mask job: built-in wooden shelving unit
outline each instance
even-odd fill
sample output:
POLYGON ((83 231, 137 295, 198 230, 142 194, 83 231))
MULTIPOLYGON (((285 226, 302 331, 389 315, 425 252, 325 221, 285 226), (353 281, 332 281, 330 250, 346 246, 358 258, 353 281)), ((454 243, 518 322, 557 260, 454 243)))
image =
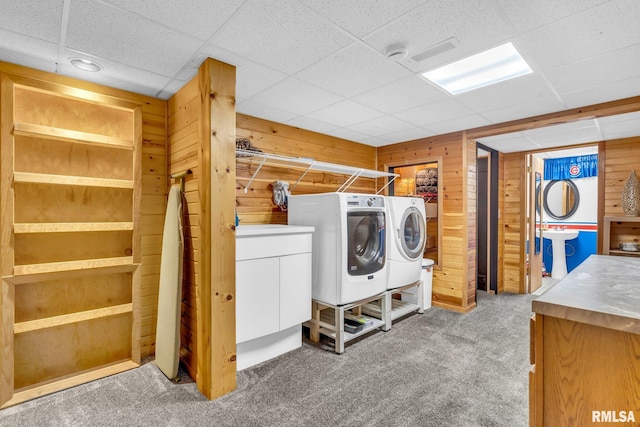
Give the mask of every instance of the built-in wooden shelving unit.
POLYGON ((81 90, 71 91, 66 87, 34 80, 3 75, 1 99, 1 150, 0 181, 1 205, 0 226, 2 291, 0 298, 2 311, 0 404, 8 406, 45 394, 138 366, 140 362, 140 195, 141 173, 141 108, 81 90))
POLYGON ((610 255, 633 256, 640 256, 640 251, 620 250, 620 244, 627 243, 640 245, 640 217, 624 216, 616 216, 604 217, 603 244, 603 255, 610 255))

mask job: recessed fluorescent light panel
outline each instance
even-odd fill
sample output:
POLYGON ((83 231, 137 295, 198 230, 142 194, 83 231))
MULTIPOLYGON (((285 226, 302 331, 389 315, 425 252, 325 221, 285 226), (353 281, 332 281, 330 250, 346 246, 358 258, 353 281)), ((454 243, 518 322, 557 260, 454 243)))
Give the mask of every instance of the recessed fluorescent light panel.
POLYGON ((421 74, 425 78, 441 87, 451 94, 455 95, 528 74, 533 72, 530 67, 511 43, 508 43, 447 65, 421 74))

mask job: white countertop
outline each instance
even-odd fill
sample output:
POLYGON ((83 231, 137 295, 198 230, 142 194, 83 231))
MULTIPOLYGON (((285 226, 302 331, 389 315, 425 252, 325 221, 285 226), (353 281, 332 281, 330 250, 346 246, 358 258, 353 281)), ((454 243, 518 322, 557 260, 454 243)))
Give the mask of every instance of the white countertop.
POLYGON ((622 331, 640 334, 640 258, 619 256, 592 255, 546 292, 532 302, 532 310, 540 314, 622 331))
POLYGON ((261 236, 274 235, 291 234, 310 233, 314 232, 315 228, 311 226, 298 226, 279 224, 253 224, 251 225, 238 225, 236 228, 236 237, 261 236))

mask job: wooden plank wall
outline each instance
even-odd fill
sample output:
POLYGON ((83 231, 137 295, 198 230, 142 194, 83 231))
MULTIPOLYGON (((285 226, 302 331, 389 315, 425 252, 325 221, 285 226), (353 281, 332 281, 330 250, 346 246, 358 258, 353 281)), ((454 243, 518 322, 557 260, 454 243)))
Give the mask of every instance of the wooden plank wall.
POLYGON ((142 173, 141 252, 142 256, 141 277, 141 330, 140 353, 143 358, 154 354, 157 301, 160 261, 160 250, 166 204, 166 101, 82 81, 0 61, 0 71, 87 90, 106 96, 133 102, 139 104, 142 110, 142 173))
MULTIPOLYGON (((311 158, 320 161, 368 169, 376 169, 376 148, 362 144, 240 114, 237 114, 237 137, 249 139, 253 146, 265 152, 295 157, 311 158)), ((236 200, 238 216, 241 224, 287 224, 287 215, 273 204, 271 182, 278 180, 288 181, 292 188, 305 171, 298 168, 263 166, 245 194, 244 189, 258 165, 238 158, 236 176, 236 200)), ((311 172, 292 190, 292 194, 303 194, 333 192, 349 177, 344 175, 320 172, 311 172)), ((347 192, 372 194, 376 191, 376 183, 371 179, 358 179, 347 192)))
POLYGON ((183 197, 183 216, 182 220, 184 237, 184 253, 180 336, 181 340, 180 358, 192 379, 196 377, 197 332, 196 327, 196 295, 200 280, 198 256, 200 251, 200 225, 199 220, 200 204, 198 196, 198 188, 201 177, 199 167, 200 126, 201 106, 198 79, 193 79, 168 100, 168 113, 167 118, 168 128, 167 143, 169 176, 186 171, 191 169, 192 173, 185 178, 185 191, 183 197))
POLYGON ((499 164, 498 169, 498 226, 497 234, 498 244, 498 258, 497 262, 498 268, 497 289, 497 293, 504 292, 504 277, 505 247, 504 243, 505 235, 505 226, 506 222, 505 217, 505 165, 504 153, 498 153, 498 160, 499 164))
POLYGON ((470 284, 470 275, 475 275, 475 237, 470 241, 469 221, 473 221, 473 233, 475 233, 475 215, 469 212, 470 203, 475 207, 475 143, 467 145, 462 132, 391 145, 378 148, 378 170, 387 170, 388 166, 397 166, 414 164, 425 159, 442 158, 442 171, 438 171, 442 183, 442 215, 438 218, 442 223, 442 243, 441 252, 442 264, 433 270, 433 305, 459 311, 469 311, 476 303, 470 304, 470 300, 475 300, 475 277, 473 277, 473 285, 470 284), (472 261, 467 257, 470 248, 473 252, 472 261), (467 199, 474 193, 472 203, 467 199), (468 291, 473 286, 473 293, 468 291))
POLYGON ((631 171, 635 170, 636 174, 640 176, 640 135, 639 137, 627 138, 609 141, 605 141, 603 145, 605 150, 604 154, 605 160, 604 171, 599 171, 600 179, 604 179, 604 195, 598 197, 604 199, 604 209, 603 216, 625 216, 621 204, 621 196, 624 185, 631 171))
POLYGON ((466 284, 466 295, 462 295, 467 299, 462 308, 469 310, 475 307, 477 279, 477 173, 477 149, 475 140, 466 140, 466 132, 463 136, 464 146, 466 153, 463 164, 463 170, 467 171, 466 178, 465 195, 466 206, 464 210, 466 213, 465 225, 466 223, 467 237, 466 248, 467 254, 466 269, 467 273, 466 284))
POLYGON ((524 249, 525 239, 523 226, 525 198, 523 194, 525 182, 524 176, 525 160, 524 153, 508 153, 503 155, 503 186, 504 190, 503 199, 503 236, 499 243, 503 248, 503 261, 502 265, 503 275, 503 284, 502 289, 506 292, 517 293, 524 292, 525 264, 525 253, 524 249))

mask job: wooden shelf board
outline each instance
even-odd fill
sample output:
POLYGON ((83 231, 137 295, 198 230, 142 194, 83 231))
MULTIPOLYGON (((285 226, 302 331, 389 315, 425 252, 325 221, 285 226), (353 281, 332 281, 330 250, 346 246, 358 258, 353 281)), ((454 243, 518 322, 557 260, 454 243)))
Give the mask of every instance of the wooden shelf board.
POLYGON ((96 231, 124 231, 133 230, 133 222, 78 222, 76 223, 18 223, 14 224, 14 233, 18 234, 37 233, 79 232, 96 231))
POLYGON ((71 324, 99 318, 114 316, 132 312, 132 303, 129 303, 120 305, 96 309, 80 312, 40 319, 23 322, 14 323, 14 334, 19 334, 49 328, 71 324))
POLYGON ((126 257, 104 258, 49 263, 22 265, 18 265, 14 266, 14 276, 38 275, 42 274, 80 270, 87 270, 108 267, 133 266, 133 256, 126 257))
POLYGON ((53 381, 35 385, 16 390, 12 398, 4 404, 1 408, 5 408, 11 406, 58 391, 82 384, 139 367, 140 365, 130 360, 126 360, 78 373, 62 378, 53 381))
POLYGON ((14 182, 56 185, 62 185, 85 186, 95 187, 116 188, 133 189, 134 185, 134 181, 130 180, 110 179, 76 176, 45 174, 22 172, 14 172, 14 182))
POLYGON ((27 123, 15 123, 13 133, 17 136, 22 136, 42 138, 101 146, 108 146, 114 148, 133 150, 133 141, 131 140, 78 131, 46 126, 27 123))
POLYGON ((4 280, 15 285, 32 283, 42 281, 62 279, 66 279, 85 276, 89 274, 95 275, 106 274, 115 274, 133 272, 142 265, 138 263, 128 264, 123 264, 117 265, 105 266, 87 269, 66 270, 58 271, 7 276, 1 277, 4 280))
POLYGON ((627 251, 616 249, 610 249, 609 252, 609 254, 617 255, 632 256, 640 256, 640 252, 632 251, 627 251))

